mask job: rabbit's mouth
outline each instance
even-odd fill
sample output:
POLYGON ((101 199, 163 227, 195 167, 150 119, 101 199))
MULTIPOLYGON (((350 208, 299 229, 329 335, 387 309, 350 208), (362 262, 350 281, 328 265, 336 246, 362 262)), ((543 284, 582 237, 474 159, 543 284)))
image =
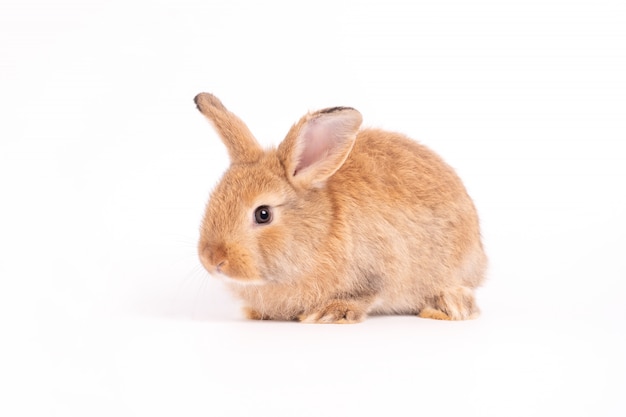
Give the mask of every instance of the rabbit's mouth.
POLYGON ((266 280, 258 278, 234 278, 230 276, 216 270, 210 273, 213 277, 217 278, 228 284, 233 284, 241 286, 259 286, 264 285, 268 282, 266 280))
POLYGON ((214 266, 201 257, 201 262, 206 270, 211 276, 231 284, 244 285, 262 285, 268 282, 261 278, 232 275, 227 262, 221 262, 214 266))
POLYGON ((251 256, 238 244, 217 243, 211 243, 201 240, 198 247, 198 253, 200 261, 206 270, 212 275, 226 279, 231 282, 236 282, 240 284, 246 284, 253 283, 258 285, 265 282, 262 278, 255 265, 251 256))

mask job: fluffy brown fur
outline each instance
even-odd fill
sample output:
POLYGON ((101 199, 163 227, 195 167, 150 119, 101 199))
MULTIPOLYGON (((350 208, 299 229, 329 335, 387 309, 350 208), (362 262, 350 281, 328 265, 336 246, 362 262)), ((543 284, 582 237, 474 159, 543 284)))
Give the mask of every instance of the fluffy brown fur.
POLYGON ((332 108, 306 114, 293 126, 277 149, 262 150, 244 123, 211 94, 201 93, 195 99, 198 108, 213 124, 228 149, 232 164, 212 193, 202 224, 198 249, 200 260, 209 273, 225 278, 233 292, 244 301, 246 316, 251 319, 298 320, 305 322, 352 323, 361 321, 369 314, 412 314, 435 319, 458 320, 476 317, 478 313, 473 291, 484 278, 486 259, 480 237, 478 218, 473 203, 455 172, 432 151, 400 134, 371 129, 360 130, 361 114, 352 108, 332 108), (272 214, 271 222, 259 225, 255 220, 255 208, 267 205, 272 214))

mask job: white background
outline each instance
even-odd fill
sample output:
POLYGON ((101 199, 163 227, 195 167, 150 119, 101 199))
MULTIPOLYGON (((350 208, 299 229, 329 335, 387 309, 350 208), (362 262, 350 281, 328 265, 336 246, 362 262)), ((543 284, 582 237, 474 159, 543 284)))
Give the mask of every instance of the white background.
POLYGON ((626 416, 626 220, 626 4, 623 0, 415 1, 221 1, 175 2, 2 0, 0 14, 0 414, 4 416, 359 416, 363 415, 514 416, 626 416), (407 317, 377 317, 355 326, 343 326, 245 321, 223 284, 205 275, 194 254, 198 228, 206 198, 228 164, 223 146, 191 100, 200 91, 212 91, 245 121, 263 144, 278 144, 293 121, 310 109, 339 105, 353 106, 363 113, 365 124, 404 132, 439 152, 458 171, 478 207, 491 264, 488 283, 477 293, 483 314, 477 321, 446 323, 407 317))

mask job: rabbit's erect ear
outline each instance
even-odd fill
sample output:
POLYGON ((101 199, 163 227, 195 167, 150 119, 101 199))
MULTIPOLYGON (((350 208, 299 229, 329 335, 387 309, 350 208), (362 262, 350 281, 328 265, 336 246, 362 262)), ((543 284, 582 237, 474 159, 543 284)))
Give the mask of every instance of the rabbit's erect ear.
POLYGON ((362 121, 362 116, 357 110, 346 107, 336 107, 323 110, 304 116, 297 124, 293 126, 285 139, 278 148, 279 156, 287 172, 287 176, 293 184, 302 187, 319 187, 343 165, 354 145, 357 133, 362 121))
POLYGON ((227 149, 232 163, 244 163, 257 161, 264 152, 244 122, 231 112, 227 110, 218 98, 208 93, 200 93, 194 99, 198 109, 214 126, 221 138, 227 149))

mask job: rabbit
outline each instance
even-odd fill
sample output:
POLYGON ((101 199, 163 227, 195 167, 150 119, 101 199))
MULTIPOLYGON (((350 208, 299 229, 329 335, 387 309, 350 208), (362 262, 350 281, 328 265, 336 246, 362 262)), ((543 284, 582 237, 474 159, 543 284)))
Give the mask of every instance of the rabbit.
POLYGON ((401 134, 361 127, 362 115, 351 107, 334 107, 308 113, 293 125, 277 148, 263 150, 246 125, 211 93, 199 93, 194 100, 198 109, 213 125, 227 149, 232 164, 212 192, 201 224, 198 251, 200 261, 209 274, 223 278, 234 294, 242 300, 246 318, 257 320, 299 321, 309 323, 357 323, 372 315, 402 314, 442 320, 461 320, 475 318, 479 313, 473 292, 484 280, 487 262, 482 243, 476 209, 455 171, 432 151, 401 134))

